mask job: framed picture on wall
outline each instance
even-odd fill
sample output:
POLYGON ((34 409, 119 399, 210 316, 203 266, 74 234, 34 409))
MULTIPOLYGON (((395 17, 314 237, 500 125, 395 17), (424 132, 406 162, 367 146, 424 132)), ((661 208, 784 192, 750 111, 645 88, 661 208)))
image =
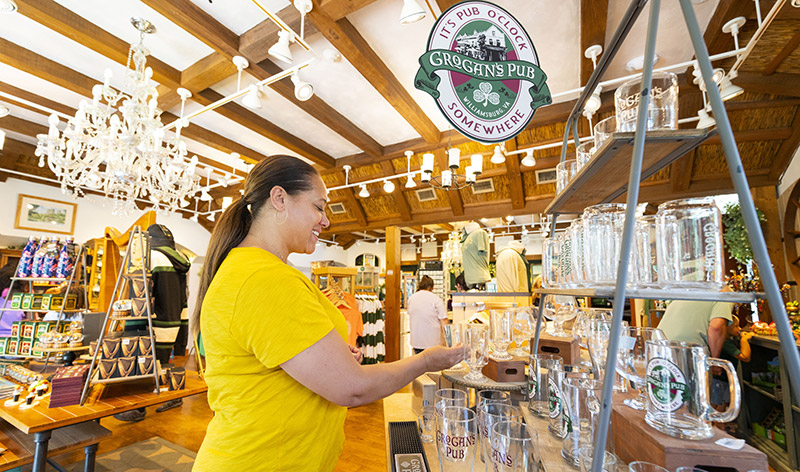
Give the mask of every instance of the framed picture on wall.
POLYGON ((22 194, 19 194, 14 228, 19 229, 41 231, 48 233, 67 234, 71 235, 74 231, 77 204, 22 194))

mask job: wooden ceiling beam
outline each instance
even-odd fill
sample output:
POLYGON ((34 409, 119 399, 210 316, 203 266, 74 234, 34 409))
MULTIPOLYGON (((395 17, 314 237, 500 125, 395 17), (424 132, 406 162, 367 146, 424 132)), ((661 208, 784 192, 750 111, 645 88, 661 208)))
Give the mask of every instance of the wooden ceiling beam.
POLYGON ((773 108, 795 106, 800 105, 800 98, 778 98, 770 100, 731 100, 725 103, 725 107, 728 112, 734 111, 749 110, 768 108, 773 108))
POLYGON ((712 55, 733 49, 734 45, 733 37, 729 34, 722 32, 723 25, 732 19, 741 16, 747 17, 756 10, 753 1, 741 0, 720 0, 715 12, 712 16, 706 29, 704 34, 704 38, 709 54, 712 55))
MULTIPOLYGON (((452 212, 454 216, 460 216, 464 214, 464 205, 461 197, 460 192, 457 188, 452 188, 448 190, 440 190, 446 192, 449 200, 452 212)), ((439 169, 447 169, 447 155, 443 152, 438 152, 436 156, 439 165, 439 169)))
POLYGON ((781 178, 797 150, 800 145, 800 107, 796 110, 791 129, 791 134, 784 140, 774 158, 772 164, 769 175, 770 178, 777 179, 781 178))
POLYGON ((347 188, 344 192, 348 208, 350 208, 351 212, 356 219, 359 225, 364 228, 368 225, 368 221, 365 213, 361 204, 358 200, 354 188, 347 188))
MULTIPOLYGON (((237 70, 233 63, 222 54, 215 51, 187 68, 181 72, 181 85, 194 93, 201 91, 223 80, 233 74, 237 73, 237 70)), ((160 108, 167 110, 181 103, 181 98, 174 89, 163 88, 159 90, 159 96, 158 100, 160 108)))
POLYGON ((39 134, 44 134, 48 133, 48 127, 40 124, 22 119, 8 114, 7 116, 0 118, 0 129, 17 133, 36 138, 35 137, 39 134))
POLYGON ((605 43, 608 8, 608 0, 581 0, 580 10, 581 20, 579 61, 580 59, 580 84, 585 84, 593 72, 594 68, 591 58, 585 58, 584 51, 592 45, 601 45, 605 50, 605 43))
MULTIPOLYGON (((75 110, 59 102, 54 101, 14 86, 10 84, 0 81, 0 91, 14 96, 21 99, 37 104, 55 111, 69 115, 74 115, 75 110)), ((35 107, 29 107, 25 107, 40 114, 46 114, 46 112, 35 107)), ((4 97, 0 97, 0 100, 4 100, 4 97)))
MULTIPOLYGON (((127 65, 130 44, 107 32, 93 23, 52 0, 26 0, 18 5, 18 12, 23 15, 62 35, 67 37, 88 48, 120 64, 127 65)), ((147 59, 147 64, 153 71, 153 79, 161 84, 174 88, 180 86, 181 75, 179 71, 154 57, 150 55, 147 59)))
MULTIPOLYGON (((790 137, 793 131, 792 127, 785 127, 783 128, 770 128, 750 130, 735 131, 734 136, 737 143, 761 141, 784 140, 790 137)), ((717 145, 721 144, 721 137, 717 134, 704 141, 702 145, 717 145)))
POLYGON ((354 12, 375 2, 375 0, 318 0, 319 8, 325 11, 325 13, 335 21, 339 20, 354 12))
MULTIPOLYGON (((263 136, 299 154, 314 163, 328 169, 336 164, 334 158, 321 150, 309 144, 235 102, 230 102, 214 110, 215 112, 250 129, 263 136)), ((225 97, 211 89, 207 89, 196 94, 195 99, 201 104, 206 106, 225 97)))
MULTIPOLYGON (((520 169, 520 154, 511 154, 506 156, 505 160, 506 174, 509 184, 509 188, 512 204, 512 208, 517 209, 525 207, 525 190, 520 169)), ((517 151, 517 142, 515 138, 505 142, 506 151, 517 151)))
POLYGON ((313 9, 307 16, 325 37, 397 111, 428 143, 438 143, 441 137, 441 133, 431 120, 427 116, 369 44, 350 22, 345 17, 337 21, 320 9, 313 9))
POLYGON ((758 72, 753 72, 739 71, 738 76, 732 81, 737 85, 748 91, 761 93, 794 97, 800 97, 800 74, 786 73, 775 73, 765 76, 758 72))
POLYGON ((696 150, 694 148, 692 151, 681 157, 671 165, 670 180, 671 188, 673 192, 680 192, 688 190, 691 182, 691 178, 696 150))
POLYGON ((765 67, 762 73, 765 75, 772 75, 778 68, 799 45, 800 47, 800 31, 797 31, 792 37, 775 56, 771 62, 765 67))
MULTIPOLYGON (((392 192, 399 214, 405 220, 411 220, 412 216, 410 207, 403 191, 403 186, 398 179, 396 186, 397 187, 394 192, 392 192)), ((393 175, 395 172, 393 165, 390 161, 383 161, 381 164, 385 175, 393 175)))
MULTIPOLYGON (((240 54, 240 38, 208 14, 188 0, 143 0, 146 4, 212 48, 230 63, 232 57, 240 54)), ((304 102, 298 100, 294 95, 294 88, 283 80, 271 84, 271 88, 322 123, 373 157, 380 155, 383 150, 379 144, 316 95, 304 102)), ((257 61, 245 55, 251 63, 246 71, 259 80, 263 80, 283 70, 268 60, 257 61)), ((197 88, 186 87, 194 93, 207 88, 219 81, 218 75, 197 83, 197 88)), ((215 74, 225 74, 221 66, 216 66, 215 74)), ((202 74, 203 66, 198 64, 197 70, 202 74)), ((229 70, 235 73, 235 67, 229 70)))

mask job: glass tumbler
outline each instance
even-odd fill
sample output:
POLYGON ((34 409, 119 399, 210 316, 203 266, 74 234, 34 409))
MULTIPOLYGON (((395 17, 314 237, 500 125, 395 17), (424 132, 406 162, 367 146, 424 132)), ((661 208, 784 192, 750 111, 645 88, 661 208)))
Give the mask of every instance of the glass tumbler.
POLYGON ((423 443, 429 443, 433 441, 433 433, 435 426, 435 414, 433 406, 424 406, 422 412, 418 418, 418 423, 420 430, 420 437, 423 443))
POLYGON ((512 340, 514 316, 514 311, 510 309, 506 310, 490 310, 490 339, 494 349, 490 357, 496 360, 507 360, 513 357, 506 351, 512 340))
POLYGON ((724 285, 724 262, 722 252, 721 214, 712 197, 669 201, 660 205, 656 217, 656 235, 659 272, 659 282, 663 287, 708 290, 720 290, 724 285))
POLYGON ((441 472, 452 472, 473 471, 476 456, 480 447, 477 435, 477 422, 475 412, 465 407, 453 406, 443 408, 437 422, 437 431, 436 440, 441 472))
POLYGON ((528 389, 528 407, 529 411, 541 417, 547 417, 549 413, 548 376, 550 370, 561 366, 563 361, 561 357, 553 354, 538 353, 530 355, 529 362, 528 389))
POLYGON ((462 332, 464 343, 468 350, 468 354, 465 360, 470 372, 465 376, 465 380, 476 381, 481 381, 485 379, 482 373, 482 367, 488 363, 489 333, 487 328, 483 325, 464 323, 462 332))
POLYGON ((519 411, 506 402, 486 402, 481 409, 477 412, 478 424, 479 440, 481 444, 481 458, 484 463, 489 463, 492 455, 491 443, 492 437, 492 430, 494 425, 499 422, 513 420, 520 421, 521 419, 519 411))
MULTIPOLYGON (((654 72, 652 78, 650 100, 648 107, 647 130, 678 129, 678 84, 676 74, 669 72, 654 72)), ((621 132, 634 132, 636 128, 637 117, 641 95, 641 79, 637 78, 626 82, 615 91, 615 109, 617 120, 617 130, 621 132)))
POLYGON ((442 409, 446 407, 456 406, 467 407, 467 396, 465 391, 456 389, 440 389, 435 391, 434 396, 434 408, 436 416, 441 416, 442 409))
MULTIPOLYGON (((580 471, 583 472, 592 472, 594 447, 592 446, 586 446, 579 449, 580 471)), ((616 472, 618 459, 614 454, 605 450, 603 464, 601 470, 604 472, 616 472)))
POLYGON ((590 378, 590 371, 586 367, 579 365, 565 364, 561 364, 550 369, 548 376, 549 421, 548 430, 557 437, 563 438, 567 431, 567 417, 565 417, 564 404, 564 383, 566 378, 590 378))
POLYGON ((601 149, 601 146, 609 139, 613 133, 617 132, 617 121, 615 116, 612 116, 597 123, 594 127, 594 147, 596 151, 601 149))
POLYGON ((577 165, 576 172, 580 171, 591 159, 594 153, 595 149, 595 145, 593 141, 586 141, 577 147, 576 152, 576 157, 577 165))
POLYGON ((638 217, 635 224, 633 259, 633 276, 631 281, 634 286, 645 288, 658 288, 658 270, 656 232, 656 215, 644 215, 638 217))
MULTIPOLYGON (((599 421, 602 392, 602 381, 585 378, 568 377, 564 380, 562 393, 563 407, 563 414, 565 421, 564 430, 564 438, 562 444, 562 457, 570 464, 576 467, 580 465, 580 459, 578 451, 583 447, 593 447, 596 431, 599 425, 599 421)), ((607 437, 611 439, 611 433, 607 437)))
POLYGON ((593 285, 608 286, 613 286, 616 282, 626 204, 607 203, 588 207, 583 214, 583 245, 585 276, 593 285))
POLYGON ((577 169, 577 160, 574 159, 570 160, 566 160, 560 163, 556 166, 556 194, 560 194, 567 186, 576 173, 577 169))
POLYGON ((574 274, 572 270, 572 251, 573 253, 572 241, 568 231, 557 233, 556 238, 559 244, 559 264, 558 283, 560 287, 574 287, 574 274))
POLYGON ((543 260, 542 267, 542 281, 544 288, 553 288, 558 287, 559 255, 560 246, 555 238, 548 238, 543 240, 542 253, 543 260))
POLYGON ((510 420, 495 423, 491 432, 491 455, 492 471, 503 472, 533 472, 544 471, 544 467, 540 459, 541 455, 538 443, 538 434, 519 421, 510 420))
POLYGON ((570 242, 571 285, 578 287, 586 285, 585 268, 584 238, 583 225, 583 220, 580 218, 573 220, 567 231, 567 236, 570 242))

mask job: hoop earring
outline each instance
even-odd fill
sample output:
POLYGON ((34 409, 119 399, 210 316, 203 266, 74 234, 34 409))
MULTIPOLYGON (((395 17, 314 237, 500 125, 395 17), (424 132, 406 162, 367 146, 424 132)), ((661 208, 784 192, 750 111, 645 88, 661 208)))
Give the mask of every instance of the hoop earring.
POLYGON ((285 211, 279 213, 283 214, 283 218, 279 222, 278 216, 278 212, 274 213, 273 215, 275 224, 279 226, 285 223, 285 222, 288 218, 288 213, 289 212, 285 211))

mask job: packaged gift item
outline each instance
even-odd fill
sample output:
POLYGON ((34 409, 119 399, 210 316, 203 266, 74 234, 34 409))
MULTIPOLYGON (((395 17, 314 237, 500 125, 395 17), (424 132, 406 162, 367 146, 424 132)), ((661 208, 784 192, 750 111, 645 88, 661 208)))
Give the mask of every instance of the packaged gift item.
POLYGON ((128 278, 130 288, 131 296, 137 298, 141 298, 145 297, 145 280, 140 276, 133 276, 128 278))
POLYGON ((32 310, 48 310, 45 308, 43 308, 44 294, 33 294, 32 296, 31 303, 29 309, 32 310))
POLYGON ((153 360, 152 356, 139 356, 137 359, 138 368, 137 366, 137 375, 146 375, 153 374, 154 370, 153 360))
POLYGON ((6 350, 5 354, 7 355, 16 356, 18 352, 19 337, 12 337, 8 339, 6 346, 6 350))
POLYGON ((117 359, 118 365, 117 369, 118 377, 122 377, 135 376, 137 371, 137 357, 121 357, 117 359))
POLYGON ((35 335, 36 327, 38 322, 34 321, 23 321, 21 325, 21 330, 20 337, 26 339, 33 339, 35 335))
POLYGON ((18 337, 20 334, 20 327, 22 322, 20 321, 13 321, 12 324, 11 328, 10 337, 18 337))
POLYGON ((113 339, 103 339, 102 345, 102 349, 104 354, 104 359, 114 359, 120 356, 121 350, 121 338, 115 338, 113 339))
POLYGON ((140 356, 152 356, 152 339, 148 336, 141 336, 138 338, 139 344, 139 352, 138 350, 140 356))
POLYGON ((147 298, 132 298, 131 301, 131 309, 132 307, 131 315, 134 317, 144 317, 148 316, 147 303, 147 298))
POLYGON ((29 277, 31 273, 33 258, 38 248, 38 239, 31 236, 28 241, 22 252, 15 277, 29 277))
POLYGON ((33 294, 29 293, 25 293, 23 296, 22 300, 21 309, 25 310, 29 310, 31 307, 32 302, 33 298, 33 294))
POLYGON ((139 236, 134 236, 129 243, 130 247, 130 255, 125 270, 125 275, 139 275, 143 272, 149 274, 150 262, 150 236, 145 232, 141 234, 141 240, 139 236))
MULTIPOLYGON (((97 341, 93 341, 88 345, 90 346, 89 350, 89 354, 90 356, 94 356, 97 349, 98 344, 97 341)), ((102 359, 103 357, 103 353, 101 348, 97 354, 98 359, 102 359)))
POLYGON ((54 328, 56 323, 51 321, 42 321, 37 323, 35 329, 34 338, 39 338, 43 334, 49 332, 53 328, 54 328))
POLYGON ((121 339, 121 346, 120 348, 122 357, 134 357, 138 355, 138 337, 125 337, 121 339))
POLYGON ((0 355, 5 354, 7 342, 8 342, 8 338, 6 337, 0 337, 0 355))
POLYGON ((24 339, 19 342, 18 353, 19 356, 30 356, 33 344, 32 340, 24 339))
POLYGON ((78 250, 73 237, 68 237, 59 252, 55 277, 62 278, 68 278, 72 273, 76 260, 78 250))
POLYGON ((20 309, 22 306, 23 295, 25 295, 21 292, 16 292, 11 295, 11 303, 10 308, 15 309, 20 309))
POLYGON ((49 238, 43 237, 41 242, 33 256, 31 264, 30 277, 41 277, 40 273, 42 268, 42 263, 46 254, 47 250, 47 246, 49 243, 49 238))
POLYGON ((170 373, 169 377, 170 383, 170 390, 181 390, 185 388, 185 384, 186 374, 185 369, 177 367, 170 369, 170 373))
POLYGON ((112 316, 117 317, 127 317, 131 316, 131 300, 125 299, 121 299, 116 301, 112 304, 112 316))
POLYGON ((44 257, 42 261, 41 268, 39 272, 39 277, 55 277, 58 264, 59 253, 61 246, 60 242, 58 238, 55 238, 48 243, 44 257))
POLYGON ((102 359, 98 361, 98 375, 100 380, 104 380, 112 378, 118 377, 117 372, 117 359, 102 359))

